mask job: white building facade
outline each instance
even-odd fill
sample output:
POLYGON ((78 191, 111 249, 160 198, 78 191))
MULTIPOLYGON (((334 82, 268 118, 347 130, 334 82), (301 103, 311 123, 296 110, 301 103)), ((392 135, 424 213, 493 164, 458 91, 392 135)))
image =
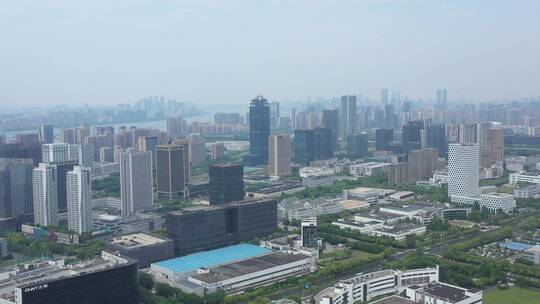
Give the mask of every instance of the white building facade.
POLYGON ((74 166, 73 171, 68 172, 66 184, 67 188, 67 198, 68 220, 68 229, 79 234, 92 230, 92 200, 91 177, 91 169, 78 166, 74 166))
POLYGON ((57 169, 55 165, 40 162, 39 167, 33 169, 32 181, 33 187, 33 199, 34 223, 45 227, 51 225, 58 225, 58 207, 57 184, 57 169))

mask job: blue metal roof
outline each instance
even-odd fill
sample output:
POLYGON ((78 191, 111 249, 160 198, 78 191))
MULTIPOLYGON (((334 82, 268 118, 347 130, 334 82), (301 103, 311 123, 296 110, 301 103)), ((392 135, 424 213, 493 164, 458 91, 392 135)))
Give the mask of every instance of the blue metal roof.
POLYGON ((516 251, 523 251, 528 249, 532 247, 533 246, 525 243, 517 242, 512 242, 514 241, 510 242, 504 242, 499 243, 499 247, 516 251))
POLYGON ((176 273, 190 272, 200 268, 207 268, 224 264, 236 261, 243 260, 271 253, 273 251, 259 246, 248 244, 241 244, 222 248, 196 253, 185 256, 162 261, 154 263, 154 264, 168 269, 176 273))

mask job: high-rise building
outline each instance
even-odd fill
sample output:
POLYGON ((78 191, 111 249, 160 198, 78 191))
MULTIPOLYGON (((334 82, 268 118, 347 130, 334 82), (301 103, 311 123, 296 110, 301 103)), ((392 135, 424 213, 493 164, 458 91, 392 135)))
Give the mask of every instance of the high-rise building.
POLYGON ((250 144, 250 153, 246 160, 249 164, 258 165, 267 164, 268 160, 268 137, 270 134, 270 108, 268 102, 264 97, 259 95, 251 101, 249 114, 250 144))
POLYGON ((474 203, 475 199, 480 196, 479 179, 479 144, 457 143, 449 145, 448 172, 448 194, 452 202, 464 204, 469 204, 474 203))
POLYGON ((157 157, 156 170, 156 176, 157 184, 156 182, 158 196, 163 196, 172 199, 175 197, 184 197, 186 188, 185 187, 186 182, 185 173, 185 165, 184 158, 186 158, 187 149, 183 146, 179 145, 170 144, 168 145, 158 145, 156 148, 157 157))
POLYGON ((424 128, 424 122, 420 120, 412 121, 407 122, 407 124, 403 126, 402 131, 402 144, 404 153, 407 155, 408 151, 421 149, 421 132, 424 128))
POLYGON ((398 117, 395 111, 395 106, 392 104, 388 104, 386 105, 385 106, 385 111, 384 124, 386 128, 395 129, 398 125, 398 117))
POLYGON ((272 130, 276 130, 278 127, 279 120, 280 116, 280 106, 279 102, 275 101, 274 101, 269 104, 270 106, 270 126, 272 130))
POLYGON ((440 157, 445 157, 447 154, 447 149, 445 133, 445 125, 429 125, 426 129, 426 147, 431 148, 436 148, 440 157))
POLYGON ((408 158, 408 178, 409 182, 414 182, 426 179, 432 176, 437 167, 438 152, 436 148, 425 148, 427 149, 409 151, 408 158))
POLYGON ((93 168, 94 156, 94 150, 92 144, 73 144, 69 146, 69 160, 73 160, 77 162, 78 165, 89 168, 93 168))
POLYGON ((17 217, 26 214, 31 214, 33 210, 32 181, 33 160, 29 159, 0 158, 0 217, 17 217))
POLYGON ((75 129, 75 143, 78 144, 83 144, 85 141, 86 137, 90 136, 90 128, 88 125, 84 124, 79 127, 75 129))
POLYGON ((388 151, 389 149, 389 145, 393 140, 393 129, 377 129, 376 132, 376 151, 388 151))
POLYGON ((99 151, 99 162, 102 163, 113 163, 114 161, 114 157, 113 148, 111 147, 101 147, 99 151))
POLYGON ((68 225, 68 230, 81 234, 92 230, 92 198, 91 175, 90 169, 86 167, 75 166, 72 171, 68 172, 66 177, 67 193, 67 203, 68 225))
POLYGON ((209 200, 212 205, 222 204, 244 200, 245 194, 243 176, 243 164, 213 164, 209 166, 209 200))
POLYGON ((39 137, 38 133, 20 133, 15 135, 15 143, 26 145, 35 144, 39 143, 39 137))
POLYGON ((471 144, 474 143, 478 143, 477 136, 478 134, 477 129, 477 125, 476 123, 472 123, 470 124, 463 124, 459 125, 458 130, 458 141, 461 143, 467 143, 471 144))
POLYGON ((70 145, 65 143, 54 143, 50 144, 42 144, 42 162, 47 163, 62 162, 70 160, 70 145))
POLYGON ((66 129, 61 129, 60 134, 60 142, 68 144, 74 144, 76 143, 76 139, 75 130, 76 129, 70 128, 66 129))
POLYGON ((202 164, 206 159, 206 154, 205 141, 203 137, 199 134, 190 134, 188 138, 189 144, 189 162, 191 166, 196 166, 202 164))
POLYGON ((279 135, 271 135, 269 138, 269 174, 273 176, 286 176, 291 174, 291 143, 290 136, 286 134, 279 135))
POLYGON ((504 130, 501 128, 491 128, 489 131, 489 141, 490 159, 492 163, 498 162, 504 160, 504 130))
POLYGON ((168 117, 167 120, 167 133, 171 136, 173 137, 181 135, 186 135, 187 133, 187 125, 186 120, 181 117, 168 117))
POLYGON ((409 182, 409 177, 408 173, 409 165, 407 162, 398 162, 400 163, 391 164, 388 169, 388 183, 392 185, 400 185, 405 184, 409 182))
POLYGON ((294 131, 296 128, 296 108, 292 108, 291 113, 292 130, 294 131))
POLYGON ((137 149, 139 151, 151 152, 152 156, 152 168, 155 169, 156 165, 156 147, 158 144, 158 140, 157 136, 142 136, 138 138, 138 142, 137 149))
POLYGON ((184 184, 189 184, 190 182, 190 171, 191 165, 190 167, 189 150, 189 140, 185 139, 177 139, 172 141, 173 146, 174 145, 178 145, 182 147, 184 152, 183 153, 183 157, 184 167, 183 165, 184 171, 184 184))
POLYGON ((213 160, 217 160, 223 158, 225 155, 225 147, 224 143, 215 143, 211 145, 211 159, 213 160))
POLYGON ((359 158, 367 156, 368 150, 368 141, 367 134, 365 133, 357 133, 355 134, 349 135, 347 139, 347 154, 350 158, 351 157, 359 158))
POLYGON ((383 105, 387 105, 389 101, 389 90, 387 89, 382 89, 381 92, 381 104, 383 105))
POLYGON ((133 215, 139 210, 153 206, 153 182, 152 171, 151 152, 137 151, 129 149, 125 152, 121 152, 119 156, 120 169, 121 211, 123 216, 133 215))
POLYGON ((66 185, 67 177, 67 173, 73 170, 73 169, 78 163, 74 160, 70 160, 68 161, 52 163, 56 166, 57 184, 57 192, 58 208, 59 212, 67 212, 67 203, 68 199, 67 192, 67 183, 66 185))
POLYGON ((286 117, 280 117, 279 124, 279 132, 282 133, 290 133, 291 131, 291 121, 290 117, 284 116, 286 117))
POLYGON ((331 130, 332 142, 332 150, 335 151, 337 147, 339 132, 339 119, 338 110, 336 109, 324 109, 323 112, 322 119, 322 123, 323 127, 329 128, 331 130))
POLYGON ((301 225, 301 233, 302 247, 307 248, 317 248, 318 246, 317 227, 317 219, 315 218, 310 218, 302 220, 301 225))
POLYGON ((436 107, 439 109, 446 109, 447 107, 447 89, 437 89, 437 94, 436 107))
POLYGON ((331 141, 331 130, 327 128, 314 128, 316 129, 305 130, 295 129, 294 146, 294 159, 296 163, 307 165, 314 160, 327 159, 333 156, 331 145, 327 144, 331 141))
POLYGON ((40 125, 38 130, 39 140, 42 143, 53 143, 54 141, 54 129, 52 125, 40 125))
POLYGON ((34 223, 45 227, 51 225, 58 225, 58 210, 57 187, 57 176, 56 165, 45 163, 41 163, 38 167, 33 169, 32 183, 33 185, 33 199, 34 223))
POLYGON ((354 95, 342 96, 341 101, 340 117, 341 121, 340 126, 340 136, 343 141, 345 141, 348 135, 355 133, 356 129, 356 103, 357 98, 354 95))

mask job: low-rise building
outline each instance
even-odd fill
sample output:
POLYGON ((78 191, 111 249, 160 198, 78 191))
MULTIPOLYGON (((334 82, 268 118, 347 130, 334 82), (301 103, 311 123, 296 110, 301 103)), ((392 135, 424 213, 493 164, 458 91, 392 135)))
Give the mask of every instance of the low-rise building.
POLYGON ((489 211, 494 212, 501 210, 506 213, 512 212, 516 206, 516 202, 513 195, 504 193, 490 193, 488 194, 481 194, 480 199, 480 206, 483 208, 487 208, 489 211))
POLYGON ((174 243, 171 239, 160 237, 142 232, 134 233, 116 236, 107 241, 105 245, 106 248, 114 252, 118 252, 138 260, 139 268, 145 268, 150 266, 150 263, 171 258, 174 257, 174 243))
POLYGON ((482 303, 482 291, 477 289, 467 289, 448 284, 437 282, 436 282, 421 286, 416 285, 410 286, 406 289, 406 296, 417 303, 426 304, 440 303, 457 304, 471 304, 482 303))
POLYGON ((532 175, 516 173, 513 173, 509 174, 509 182, 512 186, 519 182, 525 182, 529 183, 540 184, 540 175, 532 175))
POLYGON ((334 176, 330 175, 319 175, 317 176, 311 176, 302 178, 302 185, 308 188, 323 187, 325 187, 332 186, 334 181, 334 176))
POLYGON ((513 190, 514 199, 515 198, 536 198, 540 197, 540 184, 531 183, 525 182, 517 182, 513 190))
POLYGON ((439 267, 434 268, 427 268, 407 270, 393 270, 391 269, 356 275, 350 278, 340 281, 333 286, 318 293, 315 297, 316 304, 334 304, 338 303, 345 304, 351 304, 359 302, 366 302, 375 297, 396 293, 408 286, 433 282, 438 282, 439 278, 439 267))
POLYGON ((535 264, 535 265, 539 265, 540 263, 540 245, 536 245, 524 251, 523 258, 535 264))
POLYGON ((350 174, 356 177, 365 176, 382 176, 386 174, 388 170, 391 165, 390 163, 369 162, 367 163, 363 163, 350 165, 349 168, 350 174))

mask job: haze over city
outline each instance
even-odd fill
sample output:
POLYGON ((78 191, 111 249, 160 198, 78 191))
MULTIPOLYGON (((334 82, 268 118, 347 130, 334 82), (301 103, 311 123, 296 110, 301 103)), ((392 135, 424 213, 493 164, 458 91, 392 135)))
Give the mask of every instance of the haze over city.
POLYGON ((273 100, 287 101, 319 97, 334 97, 343 94, 359 94, 378 101, 380 88, 389 88, 411 98, 435 99, 435 88, 448 87, 450 101, 463 100, 474 103, 491 100, 506 101, 539 96, 540 64, 537 55, 540 51, 540 28, 537 23, 540 7, 539 1, 374 1, 131 1, 5 1, 0 12, 0 76, 1 90, 0 107, 66 105, 110 105, 133 101, 147 95, 164 95, 204 105, 221 104, 247 104, 255 94, 261 93, 273 100))

